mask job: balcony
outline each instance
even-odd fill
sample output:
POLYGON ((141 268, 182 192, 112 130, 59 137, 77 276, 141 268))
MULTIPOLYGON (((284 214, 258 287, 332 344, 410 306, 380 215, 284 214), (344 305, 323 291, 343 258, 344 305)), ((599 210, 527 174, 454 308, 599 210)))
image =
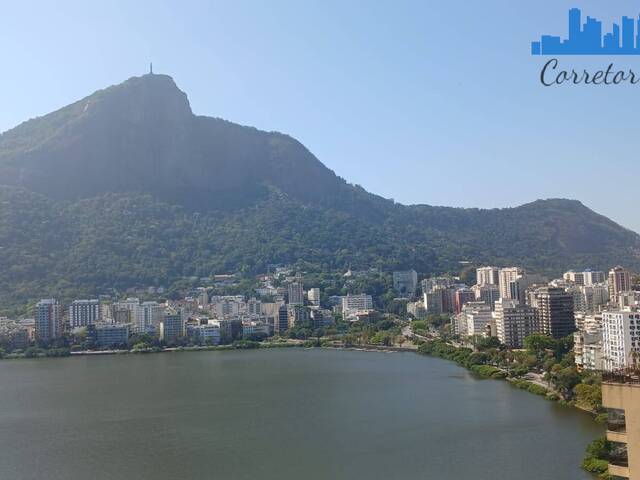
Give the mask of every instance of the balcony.
POLYGON ((607 430, 611 432, 622 434, 626 434, 626 422, 625 411, 621 409, 615 408, 607 408, 607 430))
POLYGON ((614 441, 611 448, 609 460, 609 472, 611 475, 625 478, 629 478, 628 458, 627 445, 628 444, 614 441))
POLYGON ((614 465, 610 463, 608 467, 608 473, 615 478, 628 479, 629 479, 629 471, 628 467, 626 467, 614 465))

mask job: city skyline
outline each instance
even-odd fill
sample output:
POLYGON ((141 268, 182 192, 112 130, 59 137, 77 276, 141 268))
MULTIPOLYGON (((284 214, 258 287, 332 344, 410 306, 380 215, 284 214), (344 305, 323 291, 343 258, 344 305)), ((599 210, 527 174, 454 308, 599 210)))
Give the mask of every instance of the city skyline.
POLYGON ((602 22, 593 17, 587 16, 586 21, 582 23, 582 11, 578 8, 571 8, 568 15, 569 24, 568 31, 568 38, 563 40, 560 36, 542 35, 540 41, 534 41, 531 45, 531 55, 640 55, 640 14, 637 20, 626 16, 622 16, 621 25, 613 22, 612 31, 603 35, 602 22))

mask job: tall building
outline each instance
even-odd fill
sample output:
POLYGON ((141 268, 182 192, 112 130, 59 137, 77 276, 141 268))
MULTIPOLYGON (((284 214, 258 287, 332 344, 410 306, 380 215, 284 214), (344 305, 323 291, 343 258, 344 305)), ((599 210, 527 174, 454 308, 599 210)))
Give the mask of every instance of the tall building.
POLYGON ((586 370, 603 371, 603 343, 602 320, 602 314, 586 314, 581 312, 575 314, 575 321, 577 330, 574 334, 574 346, 573 348, 576 367, 580 370, 586 370))
POLYGON ((456 309, 456 286, 450 286, 450 287, 442 289, 443 313, 454 313, 456 309))
POLYGON ((160 324, 159 332, 161 340, 169 344, 173 343, 178 339, 184 336, 184 323, 181 315, 176 312, 167 312, 160 324))
POLYGON ((406 271, 397 271, 393 272, 393 284, 395 291, 399 293, 401 296, 409 298, 414 298, 417 287, 417 273, 414 269, 406 271))
POLYGON ((247 300, 247 313, 252 317, 260 317, 262 313, 262 306, 261 301, 258 300, 254 298, 247 300))
POLYGON ((562 338, 573 333, 576 328, 574 315, 573 296, 562 288, 552 287, 541 287, 536 290, 535 301, 538 311, 541 329, 544 334, 557 338, 562 338))
POLYGON ((429 291, 423 293, 423 303, 427 314, 432 315, 441 315, 444 311, 444 302, 443 293, 445 288, 436 287, 429 291))
POLYGON ((236 317, 240 314, 242 300, 234 297, 223 297, 221 298, 216 298, 214 302, 213 300, 210 305, 210 311, 214 314, 217 319, 225 319, 231 317, 236 317))
POLYGON ((620 293, 630 291, 631 289, 631 278, 630 273, 621 266, 617 266, 610 270, 608 278, 609 296, 610 301, 616 302, 620 293))
POLYGON ((583 273, 584 283, 585 286, 589 286, 604 283, 606 279, 606 276, 604 272, 600 271, 589 270, 585 270, 583 273))
POLYGON ((291 305, 304 305, 304 297, 303 282, 293 282, 288 284, 288 303, 291 305))
POLYGON ((511 299, 513 298, 511 291, 511 283, 520 277, 525 272, 519 267, 500 268, 498 272, 500 298, 511 299))
POLYGON ((536 274, 523 273, 509 283, 509 290, 510 294, 509 298, 516 300, 520 303, 525 304, 526 302, 526 290, 534 285, 542 285, 546 284, 545 278, 536 274))
POLYGON ((345 319, 356 312, 363 311, 373 310, 373 301, 371 295, 363 294, 353 295, 349 294, 342 297, 342 314, 345 319))
POLYGON ((624 292, 619 293, 616 300, 618 308, 635 308, 640 306, 640 291, 630 291, 624 292))
POLYGON ((476 269, 476 283, 478 286, 491 285, 499 285, 499 278, 498 274, 499 270, 497 267, 489 266, 484 266, 476 269))
POLYGON ((462 308, 466 303, 470 302, 475 301, 476 297, 474 290, 467 288, 460 288, 455 291, 455 313, 458 314, 461 312, 462 308))
POLYGON ((519 304, 516 300, 510 299, 501 299, 495 303, 495 319, 497 336, 502 343, 509 348, 522 348, 524 344, 524 339, 529 335, 540 332, 540 330, 537 313, 535 308, 523 304, 519 304))
POLYGON ((334 319, 330 310, 322 309, 318 308, 310 311, 310 318, 313 325, 314 329, 318 329, 332 324, 334 319))
POLYGON ((584 311, 588 313, 595 313, 608 303, 608 295, 609 295, 607 286, 603 284, 593 284, 580 287, 582 298, 582 306, 584 307, 584 311))
POLYGON ((207 289, 201 286, 198 290, 197 302, 199 306, 207 306, 209 303, 209 295, 207 289))
POLYGON ((56 299, 44 299, 37 302, 35 313, 35 340, 41 342, 47 342, 63 335, 63 309, 56 299))
POLYGON ((609 459, 608 472, 612 478, 621 479, 636 479, 640 477, 640 382, 637 375, 629 375, 609 374, 605 373, 603 377, 602 390, 602 403, 607 412, 607 429, 606 436, 611 445, 611 454, 609 459))
POLYGON ((310 320, 309 309, 301 305, 289 305, 287 310, 288 318, 288 328, 293 328, 294 326, 298 326, 302 325, 310 320))
POLYGON ((89 326, 99 322, 101 319, 101 309, 99 299, 92 299, 90 300, 74 300, 69 307, 69 314, 68 318, 69 322, 69 326, 71 329, 89 326))
POLYGON ((455 282, 453 278, 444 276, 442 277, 433 277, 424 279, 420 282, 423 293, 432 291, 437 288, 447 288, 453 285, 455 282))
POLYGON ((137 333, 142 333, 157 334, 160 324, 164 320, 165 314, 165 310, 163 306, 154 301, 143 302, 141 306, 141 314, 136 318, 137 322, 136 329, 137 333))
POLYGON ((274 319, 274 333, 281 335, 289 328, 289 319, 287 305, 283 303, 278 306, 276 315, 274 319))
POLYGON ((139 319, 143 314, 139 299, 137 298, 127 298, 125 301, 117 302, 112 305, 112 309, 113 319, 115 323, 124 324, 132 324, 136 326, 140 323, 139 319))
POLYGON ((312 288, 310 288, 307 293, 307 298, 309 302, 310 305, 319 307, 320 305, 320 289, 316 287, 312 288))
POLYGON ((466 334, 470 336, 479 335, 490 335, 495 325, 490 307, 482 302, 468 302, 462 309, 461 315, 466 323, 466 334))
POLYGON ((481 286, 477 285, 473 286, 472 289, 475 295, 475 301, 480 301, 490 306, 493 311, 495 303, 500 297, 500 291, 498 285, 486 284, 481 286))
POLYGON ((629 310, 615 310, 602 312, 603 361, 603 366, 604 370, 613 372, 626 369, 630 367, 640 365, 640 312, 629 310))
POLYGON ((563 275, 563 279, 568 282, 574 283, 577 285, 585 285, 584 272, 579 272, 572 270, 569 271, 565 272, 563 275))

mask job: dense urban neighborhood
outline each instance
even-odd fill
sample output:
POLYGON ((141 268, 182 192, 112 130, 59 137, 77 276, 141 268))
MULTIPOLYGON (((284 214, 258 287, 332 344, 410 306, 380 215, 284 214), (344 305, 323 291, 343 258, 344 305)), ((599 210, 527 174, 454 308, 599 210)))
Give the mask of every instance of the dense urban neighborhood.
POLYGON ((157 347, 230 344, 241 340, 258 341, 272 338, 340 340, 344 343, 394 345, 403 343, 401 337, 438 335, 471 345, 488 341, 505 350, 522 350, 531 335, 545 336, 549 339, 571 341, 577 370, 618 372, 635 365, 640 348, 636 325, 640 328, 640 288, 630 271, 618 266, 608 271, 568 271, 560 278, 550 280, 517 267, 502 268, 487 266, 475 269, 475 282, 448 275, 420 279, 415 270, 386 273, 375 269, 342 273, 313 275, 282 266, 273 266, 269 272, 247 281, 238 275, 223 275, 191 280, 195 285, 185 297, 177 300, 163 298, 163 287, 132 290, 137 296, 104 295, 94 299, 75 299, 65 304, 57 299, 42 299, 32 306, 32 316, 20 319, 0 317, 0 339, 5 357, 33 353, 33 349, 71 351, 125 348, 144 344, 157 347), (390 328, 376 328, 387 335, 368 336, 366 330, 381 323, 390 328), (412 319, 410 334, 400 328, 412 319))

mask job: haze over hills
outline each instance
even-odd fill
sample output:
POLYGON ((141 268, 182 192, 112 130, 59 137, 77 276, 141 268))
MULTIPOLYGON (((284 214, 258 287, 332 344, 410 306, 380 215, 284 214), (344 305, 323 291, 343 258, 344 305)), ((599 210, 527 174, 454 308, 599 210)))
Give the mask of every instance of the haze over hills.
POLYGON ((95 294, 108 287, 168 285, 185 276, 235 271, 257 272, 270 263, 293 263, 304 259, 308 268, 331 269, 378 267, 385 269, 412 267, 423 273, 458 272, 461 259, 475 263, 515 264, 555 274, 567 268, 605 268, 620 263, 636 269, 640 266, 640 236, 570 199, 541 200, 515 208, 484 210, 397 204, 348 183, 326 167, 300 143, 285 134, 261 131, 215 118, 193 115, 186 96, 167 75, 151 75, 131 78, 45 116, 28 121, 0 136, 0 302, 17 302, 40 296, 82 293, 95 294))

